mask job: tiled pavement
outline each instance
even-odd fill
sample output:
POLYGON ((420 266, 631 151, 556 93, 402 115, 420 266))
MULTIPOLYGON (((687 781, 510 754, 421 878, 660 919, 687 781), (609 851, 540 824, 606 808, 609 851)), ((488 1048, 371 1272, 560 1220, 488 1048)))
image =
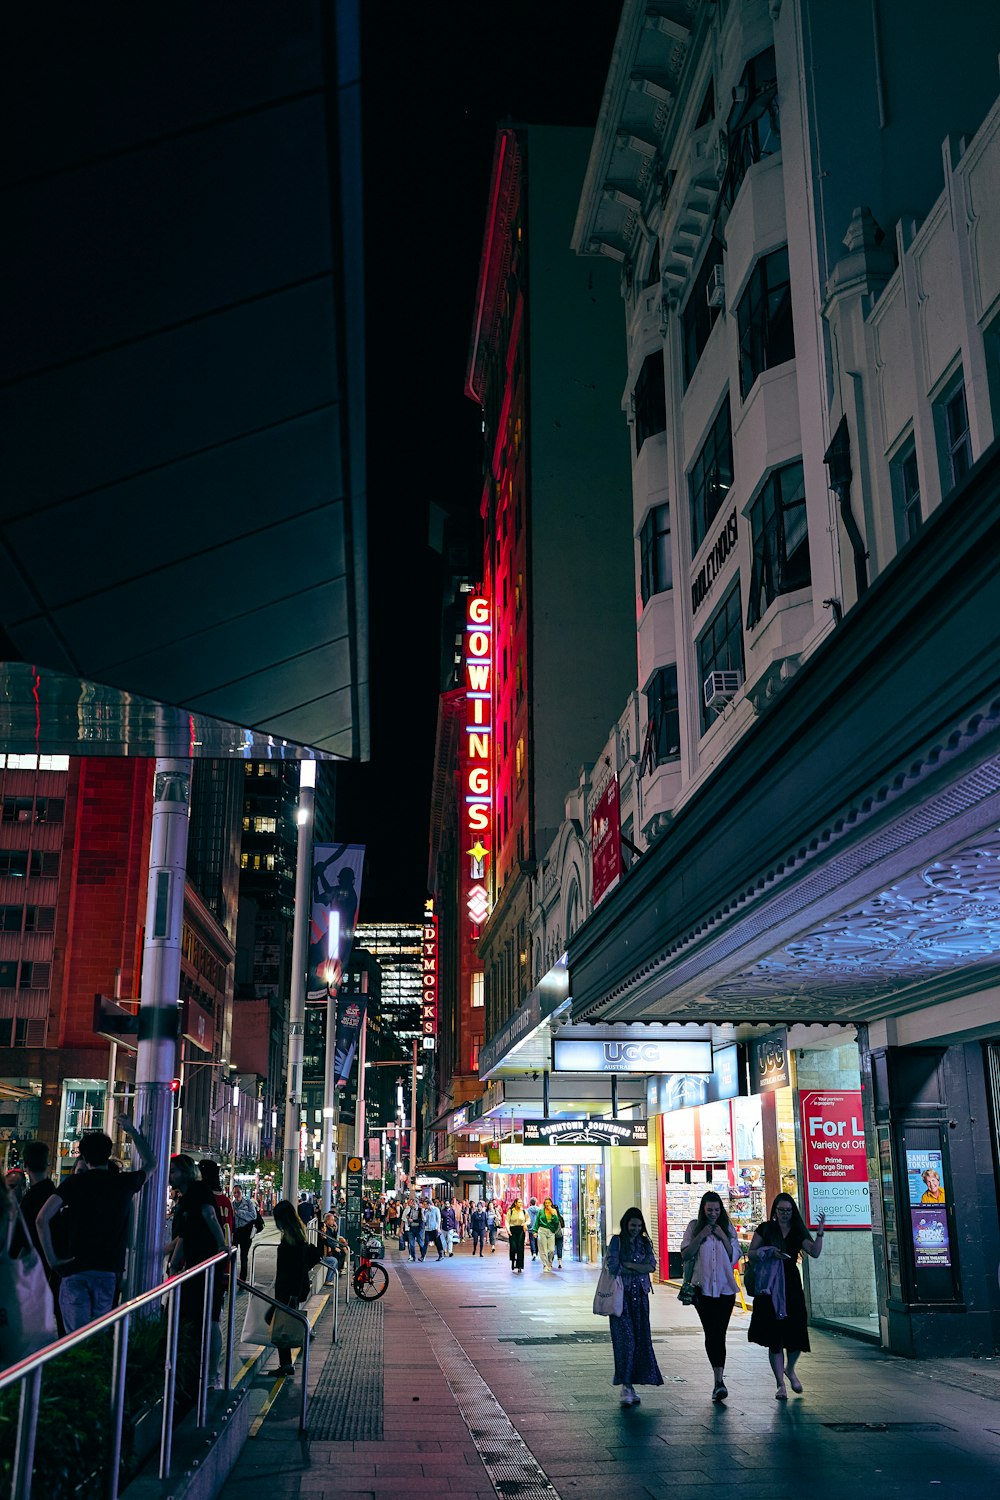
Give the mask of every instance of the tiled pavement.
MULTIPOLYGON (((292 1495, 406 1500, 407 1494, 514 1500, 600 1500, 657 1497, 688 1500, 724 1486, 737 1496, 805 1500, 882 1500, 886 1497, 995 1497, 1000 1495, 1000 1360, 921 1363, 898 1360, 853 1339, 813 1331, 813 1352, 799 1364, 806 1393, 777 1404, 765 1352, 746 1344, 744 1315, 736 1313, 729 1332, 728 1403, 712 1406, 710 1375, 694 1313, 680 1307, 671 1288, 658 1287, 651 1305, 657 1354, 666 1384, 643 1393, 641 1407, 621 1410, 610 1382, 612 1364, 606 1324, 590 1314, 594 1268, 573 1266, 546 1276, 533 1264, 515 1279, 502 1252, 475 1263, 461 1246, 452 1260, 411 1265, 396 1254, 383 1309, 384 1356, 383 1437, 381 1441, 299 1442, 296 1429, 298 1390, 285 1390, 256 1438, 249 1440, 222 1500, 281 1500, 292 1495)), ((319 1325, 310 1380, 313 1386, 330 1351, 330 1312, 319 1325)), ((341 1320, 367 1315, 354 1298, 341 1320)))

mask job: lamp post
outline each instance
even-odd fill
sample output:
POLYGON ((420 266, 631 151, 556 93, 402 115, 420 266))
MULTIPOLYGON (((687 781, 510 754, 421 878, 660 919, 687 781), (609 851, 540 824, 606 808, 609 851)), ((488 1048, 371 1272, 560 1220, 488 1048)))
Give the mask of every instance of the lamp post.
POLYGON ((297 851, 288 1036, 288 1063, 284 1142, 283 1196, 294 1204, 298 1202, 298 1188, 305 1008, 305 975, 307 966, 310 907, 312 828, 315 802, 316 762, 302 759, 300 766, 297 851))

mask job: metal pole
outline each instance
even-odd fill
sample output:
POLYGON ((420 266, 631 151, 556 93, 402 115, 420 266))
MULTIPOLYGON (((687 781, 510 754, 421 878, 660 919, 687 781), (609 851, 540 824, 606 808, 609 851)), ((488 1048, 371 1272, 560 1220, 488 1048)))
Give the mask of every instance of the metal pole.
POLYGON ((177 1298, 177 1288, 167 1292, 168 1306, 167 1333, 167 1356, 165 1370, 160 1452, 159 1477, 163 1479, 169 1477, 172 1455, 175 1393, 178 1351, 179 1313, 177 1298))
POLYGON ((115 1325, 113 1365, 111 1444, 107 1481, 107 1500, 117 1500, 118 1493, 124 1411, 129 1325, 130 1320, 127 1316, 115 1325))
MULTIPOLYGON (((366 1111, 365 1083, 366 1063, 367 1008, 362 1021, 358 1055, 358 1080, 357 1087, 354 1131, 355 1137, 355 1155, 367 1162, 366 1143, 365 1139, 366 1111)), ((363 978, 368 979, 366 974, 363 978)))
POLYGON ((186 1074, 186 1045, 183 1036, 180 1041, 178 1073, 179 1087, 176 1104, 174 1110, 174 1152, 179 1155, 182 1151, 183 1127, 183 1109, 182 1104, 186 1074))
POLYGON ((412 1045, 411 1102, 410 1147, 410 1183, 411 1191, 415 1190, 416 1166, 416 1141, 417 1095, 418 1039, 414 1038, 412 1045))
MULTIPOLYGON (((117 1066, 118 1044, 112 1040, 109 1044, 108 1075, 103 1128, 105 1133, 114 1137, 115 1106, 115 1089, 117 1078, 117 1066)), ((121 970, 119 966, 115 972, 114 996, 117 1001, 121 998, 121 970)))
POLYGON ((235 1245, 230 1251, 228 1286, 227 1335, 225 1358, 224 1389, 228 1391, 232 1388, 233 1354, 235 1335, 235 1310, 237 1287, 237 1251, 235 1245))
POLYGON ((17 1434, 14 1453, 14 1468, 11 1487, 12 1500, 30 1500, 41 1390, 42 1366, 38 1365, 22 1382, 17 1434))
POLYGON ((303 759, 300 763, 297 854, 292 951, 292 966, 288 1030, 288 1062, 282 1195, 294 1204, 298 1202, 300 1113, 301 1109, 305 1002, 305 976, 308 954, 308 941, 311 912, 311 860, 315 796, 316 762, 303 759))
POLYGON ((324 1213, 330 1211, 333 1198, 333 1185, 336 1179, 336 1153, 334 1139, 334 1121, 336 1113, 337 1095, 335 1072, 335 1052, 337 1013, 337 1000, 335 992, 328 988, 326 1008, 325 1064, 324 1069, 322 1200, 324 1213))
POLYGON ((129 1290, 132 1297, 160 1284, 166 1232, 167 1185, 172 1134, 173 1095, 170 1088, 177 1055, 181 950, 191 777, 191 760, 157 758, 155 765, 152 822, 136 1073, 136 1121, 149 1143, 157 1163, 144 1190, 137 1198, 136 1226, 129 1266, 129 1290))

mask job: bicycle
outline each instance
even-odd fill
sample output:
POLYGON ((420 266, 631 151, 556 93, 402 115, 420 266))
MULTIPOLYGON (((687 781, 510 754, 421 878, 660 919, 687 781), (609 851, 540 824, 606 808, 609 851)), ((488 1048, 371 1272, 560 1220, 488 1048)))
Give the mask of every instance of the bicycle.
POLYGON ((383 1296, 388 1286, 388 1275, 386 1269, 378 1261, 384 1253, 384 1247, 381 1241, 371 1236, 362 1236, 359 1243, 356 1267, 353 1274, 352 1283, 355 1294, 364 1300, 377 1300, 383 1296))

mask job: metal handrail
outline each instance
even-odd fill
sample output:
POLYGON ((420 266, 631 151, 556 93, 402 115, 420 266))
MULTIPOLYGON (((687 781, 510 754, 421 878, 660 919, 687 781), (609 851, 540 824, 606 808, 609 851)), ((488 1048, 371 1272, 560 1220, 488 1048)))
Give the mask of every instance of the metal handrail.
MULTIPOLYGON (((167 1352, 165 1364, 159 1474, 161 1478, 169 1478, 174 1426, 173 1413, 179 1328, 176 1297, 183 1283, 201 1275, 205 1277, 197 1398, 198 1423, 204 1426, 207 1407, 207 1369, 211 1329, 212 1293, 216 1266, 225 1261, 234 1261, 238 1248, 231 1247, 180 1273, 56 1341, 0 1373, 0 1391, 22 1381, 11 1488, 11 1500, 29 1500, 44 1365, 108 1329, 114 1329, 111 1460, 109 1464, 107 1492, 108 1500, 117 1500, 124 1408, 129 1320, 136 1311, 164 1298, 167 1302, 167 1352)), ((230 1297, 225 1377, 227 1390, 231 1384, 235 1299, 230 1297)))
POLYGON ((299 1430, 300 1435, 304 1435, 307 1430, 309 1352, 311 1331, 307 1314, 302 1310, 284 1303, 246 1282, 238 1279, 238 1284, 252 1295, 259 1297, 276 1309, 280 1309, 302 1323, 304 1329, 302 1381, 301 1386, 302 1394, 299 1430))

